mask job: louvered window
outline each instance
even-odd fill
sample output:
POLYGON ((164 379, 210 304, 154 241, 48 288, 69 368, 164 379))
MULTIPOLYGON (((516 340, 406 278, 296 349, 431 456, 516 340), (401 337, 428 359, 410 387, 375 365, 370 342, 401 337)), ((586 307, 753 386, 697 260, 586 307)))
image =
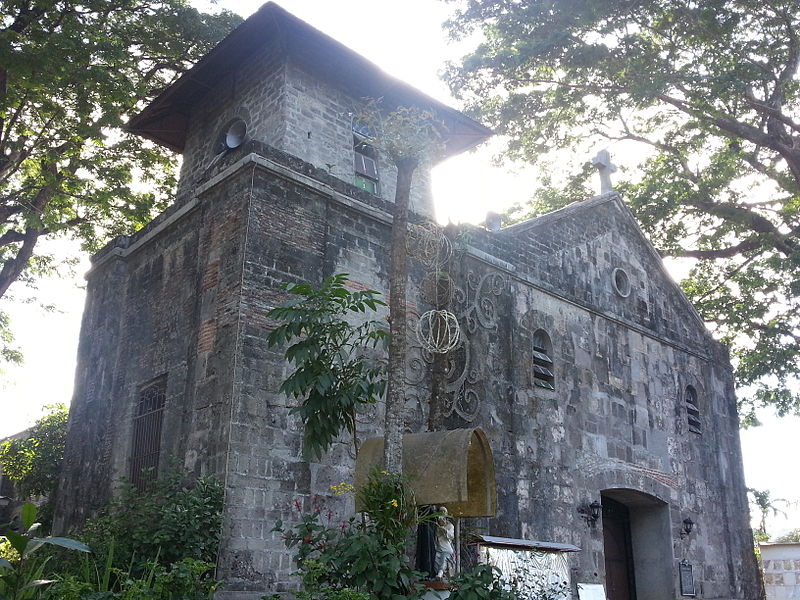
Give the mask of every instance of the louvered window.
POLYGON ((143 490, 147 487, 147 483, 157 477, 159 459, 161 443, 161 434, 166 393, 166 377, 162 377, 157 380, 141 388, 139 394, 133 426, 133 438, 131 462, 131 482, 138 490, 143 490))
POLYGON ((691 386, 687 386, 685 393, 685 402, 686 406, 688 427, 689 431, 698 434, 702 434, 699 405, 696 389, 691 386))
POLYGON ((553 368, 554 368, 552 357, 552 345, 549 337, 546 332, 541 329, 535 332, 533 340, 533 381, 535 386, 546 389, 553 390, 555 381, 553 368))

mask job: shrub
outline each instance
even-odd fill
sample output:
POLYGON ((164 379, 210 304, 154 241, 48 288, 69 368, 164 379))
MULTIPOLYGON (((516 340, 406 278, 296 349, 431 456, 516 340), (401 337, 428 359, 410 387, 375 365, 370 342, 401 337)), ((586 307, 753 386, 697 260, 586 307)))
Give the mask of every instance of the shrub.
POLYGON ((157 481, 146 491, 139 491, 127 484, 118 496, 96 518, 88 520, 84 525, 72 532, 72 536, 87 543, 94 551, 89 563, 61 554, 56 562, 62 574, 67 573, 86 579, 86 571, 102 571, 110 556, 116 573, 127 572, 138 577, 146 570, 149 561, 155 561, 162 567, 168 567, 187 558, 208 563, 215 563, 218 549, 224 488, 214 478, 202 478, 184 486, 180 472, 172 471, 157 481))
POLYGON ((296 596, 302 600, 360 600, 365 596, 382 600, 395 600, 399 597, 414 598, 421 596, 421 586, 415 583, 423 575, 410 567, 405 553, 411 528, 418 523, 413 498, 406 477, 377 470, 371 474, 367 483, 359 493, 364 507, 364 518, 354 517, 336 526, 324 522, 322 506, 315 500, 311 514, 302 514, 300 522, 287 529, 278 521, 273 531, 281 532, 287 547, 296 550, 296 558, 303 587, 296 596))
POLYGON ((214 568, 213 564, 188 558, 184 558, 167 568, 155 562, 148 563, 140 576, 134 576, 129 572, 124 572, 117 569, 110 569, 95 581, 88 581, 74 575, 68 575, 52 585, 47 591, 45 598, 55 600, 209 600, 220 584, 207 576, 214 568), (110 589, 109 581, 117 581, 116 589, 110 589))

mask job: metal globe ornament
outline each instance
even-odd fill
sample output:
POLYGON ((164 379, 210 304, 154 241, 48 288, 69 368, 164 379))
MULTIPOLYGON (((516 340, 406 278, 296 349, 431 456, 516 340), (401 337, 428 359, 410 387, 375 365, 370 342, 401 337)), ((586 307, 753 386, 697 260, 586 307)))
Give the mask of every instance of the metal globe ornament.
POLYGON ((408 253, 430 267, 437 267, 447 262, 453 254, 452 244, 440 227, 432 223, 425 223, 418 225, 410 225, 407 240, 408 253))
POLYGON ((446 310, 431 310, 422 314, 417 324, 417 337, 424 349, 436 354, 444 354, 454 349, 458 346, 460 338, 460 328, 456 315, 446 310))

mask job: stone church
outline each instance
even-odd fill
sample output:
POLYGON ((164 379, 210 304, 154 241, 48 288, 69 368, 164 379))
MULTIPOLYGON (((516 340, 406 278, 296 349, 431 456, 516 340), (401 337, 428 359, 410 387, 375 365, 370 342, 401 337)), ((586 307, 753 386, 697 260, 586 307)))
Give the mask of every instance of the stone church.
MULTIPOLYGON (((303 462, 299 425, 278 387, 289 371, 280 349, 267 348, 268 311, 287 298, 280 285, 347 272, 351 289, 388 290, 388 249, 394 182, 394 167, 364 140, 354 117, 362 98, 382 98, 385 106, 416 106, 434 111, 447 130, 443 159, 474 147, 492 134, 487 128, 380 71, 374 64, 269 2, 131 121, 129 130, 184 155, 176 202, 135 235, 115 239, 93 258, 79 348, 75 390, 56 523, 62 529, 85 518, 109 499, 119 478, 139 479, 144 468, 164 469, 171 459, 197 475, 215 475, 227 489, 218 575, 225 583, 221 598, 250 599, 291 586, 292 558, 271 529, 276 519, 295 520, 292 503, 320 493, 335 510, 352 510, 352 501, 330 496, 330 486, 353 478, 354 460, 348 443, 338 443, 320 463, 303 462)), ((496 476, 497 515, 475 520, 472 527, 487 536, 547 541, 579 547, 567 557, 574 598, 577 583, 601 585, 612 600, 662 600, 691 596, 709 599, 756 599, 758 586, 743 477, 732 372, 725 347, 714 341, 617 194, 610 192, 510 227, 469 227, 453 244, 451 310, 459 320, 463 341, 451 354, 444 429, 481 428, 491 448, 496 476)), ((426 430, 430 391, 430 356, 418 345, 409 352, 406 414, 409 434, 426 430)), ((415 175, 411 204, 416 224, 433 218, 428 164, 415 175)), ((409 287, 413 311, 428 311, 424 289, 426 267, 412 257, 409 287)), ((361 439, 381 433, 381 405, 358 420, 361 439)))

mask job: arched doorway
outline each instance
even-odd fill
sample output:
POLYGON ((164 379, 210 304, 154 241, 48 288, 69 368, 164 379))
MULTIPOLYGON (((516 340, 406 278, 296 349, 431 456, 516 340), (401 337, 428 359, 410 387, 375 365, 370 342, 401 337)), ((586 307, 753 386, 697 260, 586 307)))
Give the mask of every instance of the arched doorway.
POLYGON ((601 492, 603 539, 606 576, 606 593, 608 600, 664 600, 674 597, 672 543, 670 533, 670 522, 668 505, 656 497, 630 489, 609 489, 601 492))

